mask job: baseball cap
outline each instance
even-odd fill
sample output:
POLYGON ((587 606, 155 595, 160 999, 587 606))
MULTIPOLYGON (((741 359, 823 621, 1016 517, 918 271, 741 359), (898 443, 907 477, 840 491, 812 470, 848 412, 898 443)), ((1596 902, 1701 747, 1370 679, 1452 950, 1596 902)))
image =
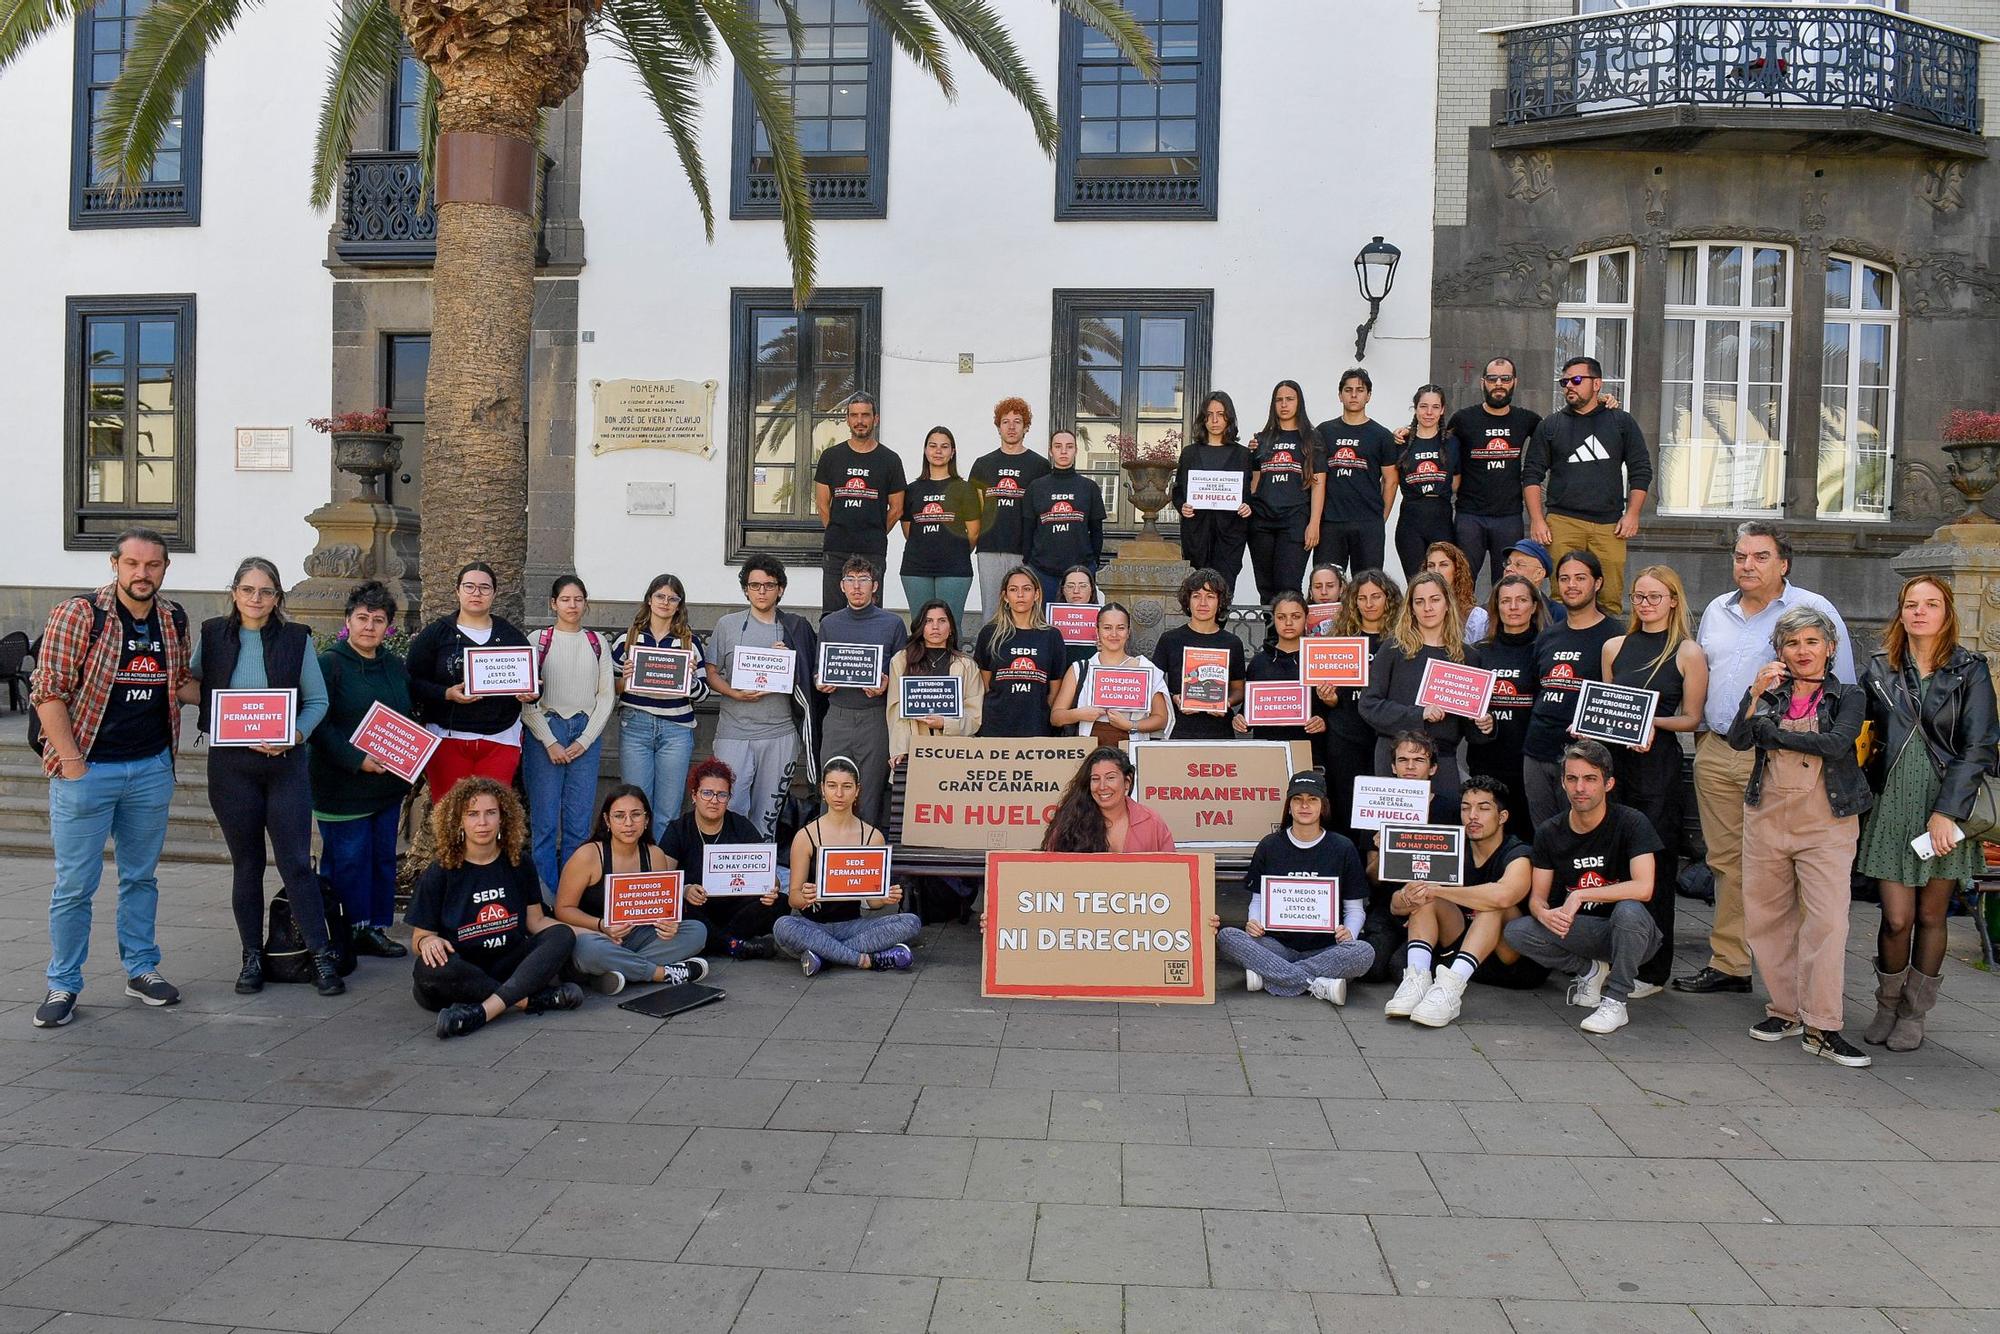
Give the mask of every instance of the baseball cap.
POLYGON ((1540 562, 1546 572, 1553 572, 1555 564, 1547 547, 1541 543, 1532 539, 1522 539, 1508 549, 1512 552, 1520 552, 1528 555, 1540 562))
POLYGON ((1326 801, 1328 794, 1324 778, 1318 770, 1309 770, 1296 773, 1290 780, 1287 792, 1287 801, 1298 795, 1307 795, 1326 801))

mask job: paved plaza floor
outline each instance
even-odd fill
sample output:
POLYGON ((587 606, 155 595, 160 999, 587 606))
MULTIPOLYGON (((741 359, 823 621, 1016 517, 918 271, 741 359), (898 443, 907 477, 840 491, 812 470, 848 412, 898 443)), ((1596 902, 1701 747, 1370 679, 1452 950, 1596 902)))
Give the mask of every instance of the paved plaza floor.
MULTIPOLYGON (((720 964, 726 1002, 658 1024, 594 995, 580 1013, 510 1020, 446 1043, 411 1001, 408 964, 366 961, 338 1000, 293 985, 239 998, 223 868, 175 866, 163 873, 163 969, 186 993, 181 1007, 151 1011, 122 996, 105 895, 79 1018, 62 1031, 30 1027, 44 984, 47 864, 18 858, 0 868, 0 1331, 626 1331, 1128 1331, 1653 1331, 1659 1334, 1968 1334, 2000 1327, 2000 979, 1952 960, 1927 1046, 1856 1072, 1747 1036, 1759 999, 1663 995, 1634 1003, 1632 1025, 1607 1039, 1582 1036, 1560 992, 1470 991, 1466 1022, 1438 1032, 1382 1019, 1386 988, 1358 988, 1348 1009, 1245 992, 1226 966, 1214 1008, 983 1001, 971 930, 930 927, 910 975, 802 974, 791 964, 720 964)), ((1860 1027, 1874 910, 1860 905, 1849 963, 1850 1028, 1860 1027)), ((1680 950, 1697 963, 1705 924, 1684 900, 1680 950)))

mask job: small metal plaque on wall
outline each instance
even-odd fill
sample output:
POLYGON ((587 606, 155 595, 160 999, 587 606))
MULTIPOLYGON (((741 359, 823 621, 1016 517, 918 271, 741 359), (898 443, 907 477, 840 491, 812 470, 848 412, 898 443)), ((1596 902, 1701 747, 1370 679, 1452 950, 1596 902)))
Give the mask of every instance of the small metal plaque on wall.
POLYGON ((591 381, 593 413, 591 450, 595 454, 628 449, 668 449, 711 457, 716 381, 619 379, 591 381))

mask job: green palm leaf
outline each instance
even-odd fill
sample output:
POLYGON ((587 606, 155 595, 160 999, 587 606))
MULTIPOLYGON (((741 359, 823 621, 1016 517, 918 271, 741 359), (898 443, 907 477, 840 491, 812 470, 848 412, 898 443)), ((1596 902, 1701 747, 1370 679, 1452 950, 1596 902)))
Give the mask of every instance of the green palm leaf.
POLYGON ((936 81, 947 100, 956 101, 957 88, 937 26, 919 0, 868 0, 869 9, 888 32, 891 39, 917 66, 936 81))
POLYGON ((387 0, 358 0, 342 7, 334 25, 331 55, 313 153, 311 203, 316 210, 328 207, 344 169, 358 122, 375 108, 382 91, 393 79, 401 59, 402 29, 387 0))
POLYGON ((816 245, 812 230, 810 197, 802 152, 799 148, 787 82, 780 67, 771 57, 752 7, 739 0, 701 0, 702 8, 743 77, 755 112, 764 124, 771 146, 773 169, 785 246, 792 263, 795 301, 802 308, 810 296, 816 270, 816 245))
POLYGON ((4 68, 40 35, 75 14, 86 13, 95 6, 96 0, 79 3, 75 0, 0 0, 0 71, 4 68))
POLYGON ((1156 78, 1158 71, 1156 54, 1142 27, 1125 8, 1125 0, 1057 0, 1063 10, 1109 37, 1122 56, 1148 79, 1156 78))
POLYGON ((156 0, 140 19, 119 79, 108 92, 96 143, 99 159, 112 167, 122 187, 143 180, 176 109, 176 96, 192 77, 216 41, 233 26, 245 8, 259 0, 156 0))
MULTIPOLYGON (((604 32, 619 53, 637 72, 671 141, 700 210, 707 240, 714 241, 714 210, 697 134, 702 75, 714 66, 712 44, 706 53, 690 47, 686 34, 662 4, 641 0, 606 0, 604 32)), ((706 36, 707 28, 697 20, 692 27, 706 36)))

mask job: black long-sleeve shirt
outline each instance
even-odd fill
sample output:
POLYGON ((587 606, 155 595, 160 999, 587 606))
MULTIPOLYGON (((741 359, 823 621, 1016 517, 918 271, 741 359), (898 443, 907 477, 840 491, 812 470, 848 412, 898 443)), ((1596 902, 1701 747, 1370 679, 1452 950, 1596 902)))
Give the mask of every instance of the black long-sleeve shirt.
POLYGON ((531 647, 524 634, 504 618, 493 616, 491 634, 482 644, 459 631, 455 613, 436 618, 413 639, 406 656, 411 693, 418 711, 418 720, 451 731, 490 735, 506 732, 520 719, 521 703, 511 696, 486 696, 463 704, 446 700, 447 688, 464 683, 464 650, 469 647, 531 647))
MULTIPOLYGON (((1313 846, 1301 847, 1293 841, 1288 828, 1281 828, 1262 838, 1253 852, 1244 876, 1243 888, 1252 895, 1260 895, 1264 876, 1334 877, 1338 879, 1342 922, 1358 934, 1357 925, 1371 890, 1363 859, 1352 840, 1328 829, 1313 846)), ((1310 953, 1325 949, 1334 943, 1332 935, 1313 932, 1268 932, 1268 937, 1296 950, 1310 953)))
POLYGON ((1094 571, 1102 564, 1104 526, 1106 515, 1102 494, 1096 482, 1072 468, 1054 469, 1031 484, 1028 490, 1024 560, 1031 568, 1055 576, 1073 565, 1083 565, 1094 571))

